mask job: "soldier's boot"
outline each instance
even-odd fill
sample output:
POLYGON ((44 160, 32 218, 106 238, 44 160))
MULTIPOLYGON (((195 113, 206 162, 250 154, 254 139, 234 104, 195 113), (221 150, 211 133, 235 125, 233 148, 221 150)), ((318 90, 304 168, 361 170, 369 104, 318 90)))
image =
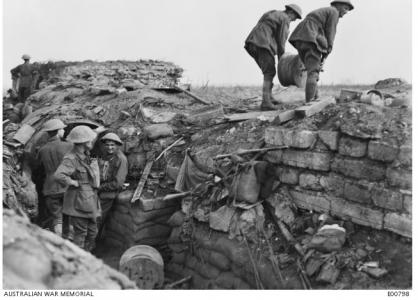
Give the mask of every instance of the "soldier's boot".
POLYGON ((271 83, 271 88, 269 89, 270 93, 270 98, 272 103, 276 105, 281 104, 282 102, 282 101, 278 99, 273 96, 272 92, 274 85, 275 84, 271 83))
POLYGON ((313 73, 309 73, 307 78, 305 90, 305 97, 306 103, 308 103, 313 100, 315 99, 315 97, 317 89, 318 74, 315 72, 311 72, 313 73))
POLYGON ((275 106, 272 102, 271 96, 272 82, 268 80, 264 80, 263 82, 262 95, 262 99, 261 110, 264 111, 277 110, 277 106, 275 106))

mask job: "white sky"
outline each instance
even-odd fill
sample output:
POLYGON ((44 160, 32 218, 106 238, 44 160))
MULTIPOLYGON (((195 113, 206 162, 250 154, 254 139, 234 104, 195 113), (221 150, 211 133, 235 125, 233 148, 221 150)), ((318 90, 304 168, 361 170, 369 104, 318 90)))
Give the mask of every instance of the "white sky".
MULTIPOLYGON (((23 53, 31 54, 33 61, 58 60, 106 60, 150 58, 172 61, 185 69, 184 81, 199 85, 208 82, 212 85, 261 85, 261 72, 243 47, 245 39, 263 13, 272 9, 282 10, 287 2, 274 0, 213 0, 209 1, 187 0, 3 0, 3 83, 5 87, 11 86, 9 70, 22 62, 20 58, 23 53)), ((327 60, 325 72, 321 74, 321 83, 372 83, 388 77, 399 77, 412 81, 412 17, 411 0, 352 0, 356 8, 339 21, 333 52, 327 60)), ((303 8, 304 15, 314 9, 329 5, 329 0, 293 0, 303 8)), ((287 43, 287 52, 297 53, 291 45, 287 43)), ((292 23, 291 30, 296 26, 297 21, 292 23)))

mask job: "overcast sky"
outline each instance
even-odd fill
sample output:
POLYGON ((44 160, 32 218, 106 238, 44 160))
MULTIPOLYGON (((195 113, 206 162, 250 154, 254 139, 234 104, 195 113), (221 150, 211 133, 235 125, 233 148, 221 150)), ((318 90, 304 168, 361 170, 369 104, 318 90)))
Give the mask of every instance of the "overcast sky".
MULTIPOLYGON (((262 76, 256 64, 243 48, 246 37, 263 13, 272 9, 282 10, 287 2, 274 0, 151 0, 3 0, 3 84, 7 87, 11 85, 9 70, 22 62, 20 56, 28 52, 34 61, 59 60, 116 60, 121 59, 134 60, 142 58, 159 59, 172 61, 185 69, 183 81, 199 85, 208 82, 212 85, 260 85, 262 76)), ((412 31, 411 0, 352 0, 356 8, 339 21, 333 53, 329 57, 321 77, 321 83, 374 83, 378 80, 390 77, 401 77, 411 82, 412 31)), ((303 8, 304 15, 314 9, 329 5, 329 0, 293 0, 303 8)), ((286 52, 297 53, 291 45, 287 44, 286 52)), ((292 23, 291 30, 296 26, 297 21, 292 23)))

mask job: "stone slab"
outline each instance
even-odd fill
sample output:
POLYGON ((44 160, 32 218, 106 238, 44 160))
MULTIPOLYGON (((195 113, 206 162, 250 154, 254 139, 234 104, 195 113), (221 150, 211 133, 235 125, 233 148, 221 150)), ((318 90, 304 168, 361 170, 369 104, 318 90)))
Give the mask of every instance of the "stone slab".
POLYGON ((340 157, 336 157, 331 165, 331 170, 344 175, 359 179, 364 179, 372 181, 379 181, 384 179, 386 175, 386 168, 380 163, 365 159, 359 159, 340 157))
POLYGON ((349 156, 359 158, 365 156, 367 152, 367 142, 363 140, 347 137, 342 137, 339 142, 339 145, 338 150, 341 155, 349 156))
POLYGON ((305 149, 312 147, 316 140, 317 133, 312 131, 306 130, 295 130, 284 128, 274 127, 270 127, 265 130, 265 142, 272 145, 279 146, 286 146, 294 148, 305 149))
POLYGON ((325 195, 326 194, 312 192, 301 190, 289 190, 294 202, 298 207, 312 211, 329 212, 330 208, 330 202, 325 195))
POLYGON ((403 206, 403 195, 399 192, 394 191, 387 189, 383 187, 375 186, 372 191, 371 195, 373 202, 375 205, 386 209, 395 210, 402 210, 403 206))
POLYGON ((335 151, 338 148, 339 132, 335 131, 318 131, 318 135, 320 140, 331 150, 335 151))
POLYGON ((369 142, 368 151, 368 157, 374 160, 382 161, 385 162, 389 162, 393 161, 397 157, 399 150, 397 146, 391 143, 385 141, 377 140, 373 140, 369 142))
POLYGON ((384 218, 384 228, 406 237, 412 238, 412 220, 409 216, 405 214, 391 213, 387 213, 384 218))
POLYGON ((386 173, 387 179, 390 186, 399 187, 403 189, 411 189, 412 187, 412 173, 410 170, 402 169, 395 169, 389 168, 386 173))
POLYGON ((327 171, 330 169, 330 160, 331 158, 329 153, 322 153, 306 151, 288 150, 284 150, 282 158, 282 163, 291 166, 310 169, 312 170, 327 171))

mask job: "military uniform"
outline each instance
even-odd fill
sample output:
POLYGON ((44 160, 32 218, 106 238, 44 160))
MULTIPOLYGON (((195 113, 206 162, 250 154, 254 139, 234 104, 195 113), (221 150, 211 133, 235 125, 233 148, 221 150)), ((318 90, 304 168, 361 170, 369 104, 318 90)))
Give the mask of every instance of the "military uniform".
POLYGON ((73 242, 80 247, 88 251, 92 250, 97 233, 97 223, 96 219, 100 216, 101 211, 100 204, 95 186, 97 181, 94 174, 93 168, 90 166, 91 162, 89 157, 78 154, 73 150, 65 155, 62 162, 54 174, 57 181, 69 187, 64 194, 63 210, 63 214, 70 216, 70 222, 73 226, 74 230, 74 235, 73 242), (76 180, 80 186, 77 187, 70 185, 72 180, 76 180))
POLYGON ((321 65, 322 61, 332 50, 336 33, 336 30, 339 19, 339 12, 335 7, 331 6, 315 10, 308 14, 303 21, 301 21, 292 33, 288 41, 298 50, 299 55, 307 70, 306 95, 306 101, 312 100, 317 92, 317 82, 319 79, 319 73, 321 69, 321 65))
POLYGON ((18 95, 20 101, 23 102, 30 96, 32 90, 32 86, 34 78, 38 72, 36 67, 29 63, 24 63, 11 70, 12 78, 16 81, 18 77, 19 78, 19 82, 18 95))
POLYGON ((54 174, 58 167, 61 163, 65 154, 69 152, 73 147, 72 143, 61 141, 57 135, 48 140, 48 142, 39 150, 38 159, 41 163, 43 165, 46 176, 42 191, 44 196, 45 203, 49 213, 52 218, 52 230, 56 231, 55 229, 57 225, 63 225, 63 217, 62 213, 64 193, 66 189, 66 186, 56 181, 54 174))
POLYGON ((100 173, 100 179, 99 196, 102 210, 102 214, 100 222, 102 226, 109 212, 113 205, 114 200, 116 199, 119 193, 122 189, 128 172, 128 162, 126 156, 118 149, 113 155, 107 156, 105 155, 98 160, 100 173))
POLYGON ((273 10, 264 14, 250 33, 245 42, 245 48, 247 51, 254 59, 262 71, 266 80, 270 80, 272 81, 276 73, 275 64, 275 54, 279 58, 282 56, 285 50, 285 45, 289 32, 290 19, 286 13, 282 11, 273 10))

